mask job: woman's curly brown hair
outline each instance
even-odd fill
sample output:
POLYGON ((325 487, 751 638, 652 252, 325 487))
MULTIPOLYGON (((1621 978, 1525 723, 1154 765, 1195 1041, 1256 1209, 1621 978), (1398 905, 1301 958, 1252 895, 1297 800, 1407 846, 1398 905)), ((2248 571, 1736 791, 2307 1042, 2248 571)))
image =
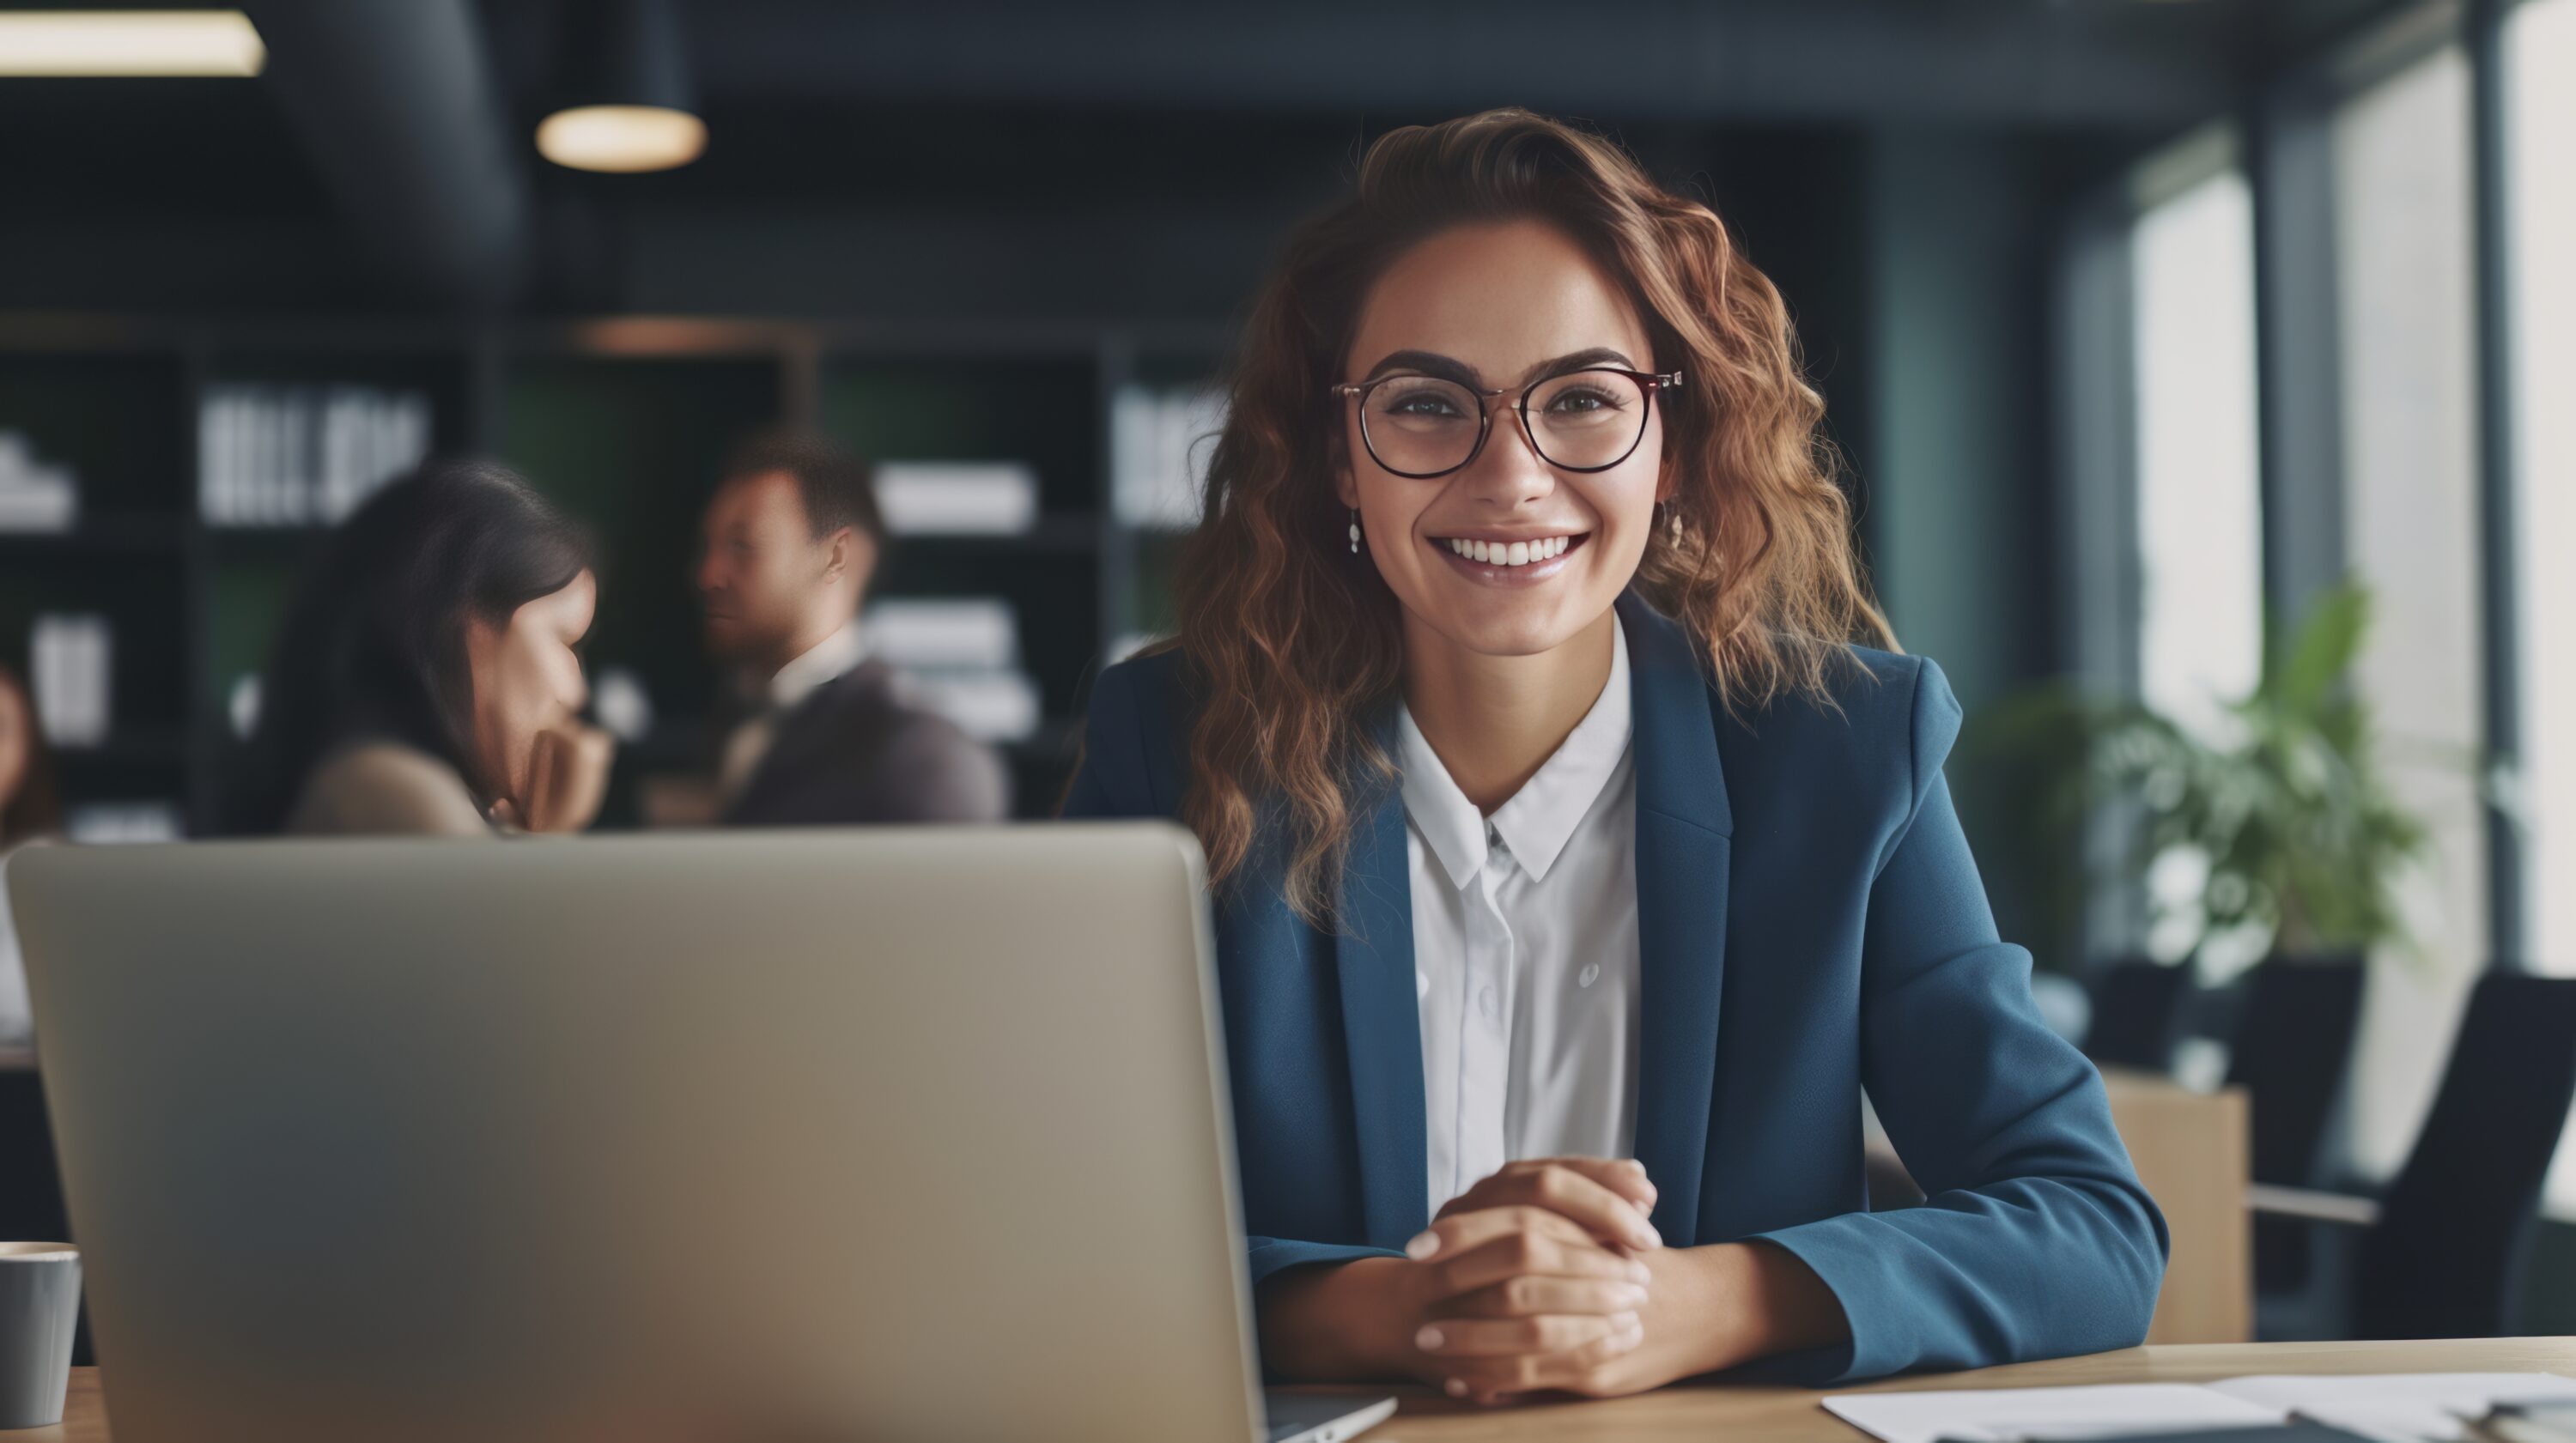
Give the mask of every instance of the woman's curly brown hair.
POLYGON ((1754 709, 1787 692, 1824 697, 1854 638, 1895 646, 1854 559, 1848 505, 1819 432, 1823 400, 1806 382, 1784 302, 1707 206, 1660 188, 1614 143, 1547 117, 1508 108, 1386 134, 1365 152, 1353 194, 1295 231, 1247 320, 1230 380, 1230 414, 1210 459, 1203 522, 1182 546, 1175 568, 1176 639, 1196 705, 1181 819, 1197 834, 1219 885, 1243 865, 1263 825, 1285 828, 1287 900, 1302 917, 1325 926, 1363 786, 1393 776, 1368 717, 1398 693, 1402 662, 1398 602, 1365 555, 1349 555, 1334 484, 1345 441, 1334 396, 1368 289, 1396 256, 1432 234, 1459 225, 1537 219, 1562 229, 1620 283, 1647 328, 1655 367, 1684 371, 1685 387, 1667 396, 1663 455, 1683 538, 1657 525, 1632 585, 1658 610, 1682 622, 1705 655, 1711 685, 1729 708, 1754 709))

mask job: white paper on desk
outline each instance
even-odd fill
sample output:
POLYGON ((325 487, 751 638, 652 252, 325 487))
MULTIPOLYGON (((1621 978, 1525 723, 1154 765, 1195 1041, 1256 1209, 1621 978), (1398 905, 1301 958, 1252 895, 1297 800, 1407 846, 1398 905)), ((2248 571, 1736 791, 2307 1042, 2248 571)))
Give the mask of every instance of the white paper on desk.
POLYGON ((2576 1381, 2549 1373, 2429 1373, 2349 1376, 2321 1375, 2275 1375, 2244 1377, 2208 1385, 2211 1390, 2257 1404, 2282 1409, 2372 1437, 2396 1439, 2457 1439, 2466 1435, 2462 1420, 2482 1416, 2495 1404, 2505 1402, 2576 1401, 2576 1381))
POLYGON ((1942 1438, 2001 1440, 2028 1437, 2065 1438, 2279 1424, 2286 1410, 2184 1384, 2140 1384, 2017 1389, 1893 1392, 1828 1396, 1822 1405, 1837 1416, 1888 1443, 1929 1443, 1942 1438))

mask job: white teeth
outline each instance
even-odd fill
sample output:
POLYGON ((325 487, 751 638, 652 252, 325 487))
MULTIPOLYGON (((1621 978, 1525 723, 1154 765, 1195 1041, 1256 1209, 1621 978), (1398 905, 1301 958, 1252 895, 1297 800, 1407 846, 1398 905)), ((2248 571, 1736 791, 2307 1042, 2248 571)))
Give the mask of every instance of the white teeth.
POLYGON ((1505 543, 1476 540, 1450 539, 1445 543, 1453 553, 1475 562, 1501 566, 1522 566, 1552 559, 1569 552, 1574 537, 1569 534, 1530 541, 1505 543))

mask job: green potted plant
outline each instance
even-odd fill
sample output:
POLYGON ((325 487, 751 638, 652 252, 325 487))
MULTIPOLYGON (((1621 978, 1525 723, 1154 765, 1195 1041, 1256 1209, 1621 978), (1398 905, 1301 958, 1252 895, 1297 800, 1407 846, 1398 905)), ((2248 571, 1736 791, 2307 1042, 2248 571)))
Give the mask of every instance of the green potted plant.
POLYGON ((2137 701, 2088 697, 2067 683, 2051 683, 2017 693, 1983 712, 1972 729, 1971 757, 2023 773, 2024 824, 2054 841, 2059 856, 2077 856, 2084 819, 2108 805, 2134 822, 2125 868, 2129 880, 2143 883, 2159 860, 2180 853, 2206 859, 2193 915, 2160 917, 2191 937, 2190 952, 2215 937, 2267 936, 2274 956, 2362 953, 2378 943, 2410 941, 2395 893, 2399 876, 2427 847, 2426 827, 2395 801, 2382 779, 2369 708, 2346 681, 2369 625, 2370 595, 2356 584, 2323 593, 2295 628, 2268 628, 2259 679, 2249 693, 2226 703, 2222 725, 2197 732, 2137 701))

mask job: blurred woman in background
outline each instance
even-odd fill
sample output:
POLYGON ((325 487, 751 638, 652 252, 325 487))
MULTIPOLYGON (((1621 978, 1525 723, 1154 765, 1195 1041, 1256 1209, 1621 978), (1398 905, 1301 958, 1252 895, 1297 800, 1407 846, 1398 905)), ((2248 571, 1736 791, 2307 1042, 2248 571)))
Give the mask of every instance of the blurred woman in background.
MULTIPOLYGON (((30 696, 15 673, 0 667, 0 860, 25 843, 59 831, 59 808, 50 755, 40 731, 30 696)), ((0 889, 0 1046, 24 1041, 33 1029, 29 1001, 4 887, 0 889)))
POLYGON ((591 823, 604 795, 611 741, 577 719, 588 697, 577 648, 592 623, 597 593, 588 544, 579 529, 512 472, 492 462, 436 461, 378 493, 332 536, 290 606, 260 691, 260 713, 230 813, 231 830, 248 833, 489 835, 498 830, 576 832, 591 823))

